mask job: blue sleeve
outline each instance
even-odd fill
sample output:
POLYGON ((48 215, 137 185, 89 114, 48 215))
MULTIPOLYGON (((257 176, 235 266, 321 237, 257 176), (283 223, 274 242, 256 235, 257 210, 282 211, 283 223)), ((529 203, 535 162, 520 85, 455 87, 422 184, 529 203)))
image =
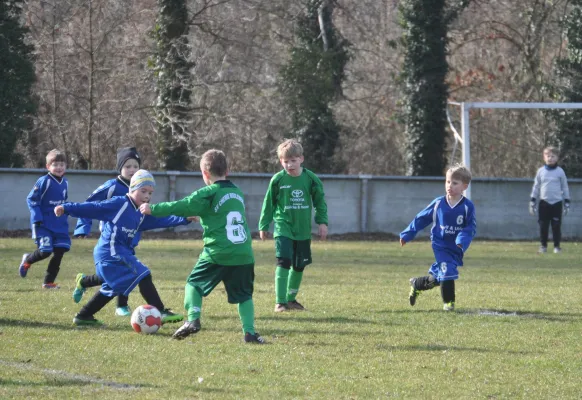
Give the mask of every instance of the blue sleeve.
POLYGON ((33 188, 27 197, 27 204, 31 214, 31 221, 33 224, 37 222, 43 222, 42 212, 40 207, 42 199, 43 194, 46 189, 46 177, 42 177, 38 179, 33 188))
POLYGON ((190 223, 186 218, 173 216, 166 217, 160 218, 154 217, 150 215, 146 215, 138 230, 141 231, 163 228, 173 227, 182 225, 186 225, 190 223))
POLYGON ((476 221, 475 208, 472 202, 468 208, 466 219, 466 225, 459 233, 456 238, 455 243, 462 246, 463 254, 468 249, 476 233, 477 224, 476 221))
MULTIPOLYGON (((115 180, 109 180, 97 188, 86 200, 86 202, 91 202, 107 200, 108 193, 111 186, 115 184, 115 180)), ((77 222, 73 235, 75 236, 82 235, 88 236, 90 234, 92 227, 92 219, 84 218, 80 218, 77 222)))
POLYGON ((100 202, 69 203, 62 204, 66 214, 74 217, 81 218, 95 219, 105 221, 109 221, 113 220, 126 200, 120 197, 100 202))
POLYGON ((424 209, 416 215, 416 216, 406 229, 400 233, 400 238, 407 242, 412 241, 416 236, 418 232, 419 232, 433 222, 433 216, 436 199, 435 199, 424 209))

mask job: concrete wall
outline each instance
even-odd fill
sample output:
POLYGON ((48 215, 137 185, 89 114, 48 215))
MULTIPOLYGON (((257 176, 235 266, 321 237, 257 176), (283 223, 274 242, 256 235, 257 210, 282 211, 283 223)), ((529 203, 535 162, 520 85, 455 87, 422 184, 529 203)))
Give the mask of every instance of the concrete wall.
MULTIPOLYGON (((388 177, 321 175, 327 199, 331 234, 362 232, 399 234, 420 210, 436 197, 444 194, 444 178, 422 177, 388 177)), ((538 235, 537 219, 528 215, 528 205, 533 179, 501 179, 478 178, 473 180, 471 194, 476 207, 479 237, 494 239, 536 239, 538 235)), ((25 199, 38 178, 47 171, 38 169, 0 169, 0 230, 29 229, 29 212, 25 199)), ((153 172, 157 183, 154 202, 181 198, 204 185, 200 173, 153 172)), ((252 231, 256 231, 262 203, 271 175, 267 174, 235 174, 229 178, 245 193, 248 220, 252 231)), ((67 174, 70 201, 84 201, 91 192, 105 181, 116 176, 115 171, 83 171, 69 170, 67 174)), ((582 214, 582 180, 569 180, 572 203, 571 212, 564 220, 563 236, 567 238, 582 238, 582 224, 578 223, 582 214)), ((176 230, 201 229, 199 223, 176 230)), ((77 220, 70 217, 70 227, 72 231, 77 220)))

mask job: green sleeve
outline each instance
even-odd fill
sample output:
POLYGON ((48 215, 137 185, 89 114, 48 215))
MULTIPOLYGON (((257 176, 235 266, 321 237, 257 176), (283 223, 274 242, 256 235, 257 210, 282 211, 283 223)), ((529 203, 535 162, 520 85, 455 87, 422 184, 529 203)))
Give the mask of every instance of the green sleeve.
POLYGON ((313 179, 312 196, 313 205, 315 209, 315 220, 316 224, 320 225, 321 224, 328 225, 328 221, 327 206, 325 199, 325 195, 322 182, 317 176, 313 174, 312 177, 313 179))
POLYGON ((259 231, 268 231, 270 224, 273 220, 274 212, 274 201, 276 201, 276 197, 273 192, 274 192, 274 178, 270 182, 264 199, 259 221, 259 231))
POLYGON ((159 217, 163 217, 171 215, 185 217, 198 216, 209 206, 205 200, 196 195, 199 192, 194 192, 189 196, 177 201, 171 202, 163 202, 151 205, 150 207, 152 216, 159 217))

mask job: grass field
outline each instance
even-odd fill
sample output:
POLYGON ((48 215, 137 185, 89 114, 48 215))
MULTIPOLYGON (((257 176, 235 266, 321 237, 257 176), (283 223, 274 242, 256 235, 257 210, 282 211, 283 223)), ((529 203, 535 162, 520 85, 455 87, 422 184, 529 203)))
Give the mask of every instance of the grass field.
MULTIPOLYGON (((310 311, 274 315, 274 291, 273 242, 254 242, 257 260, 255 289, 256 327, 269 342, 264 346, 243 344, 236 307, 228 304, 221 285, 204 302, 201 333, 180 342, 170 338, 179 324, 165 325, 155 336, 134 334, 127 319, 114 316, 114 301, 97 315, 108 326, 96 329, 73 328, 71 320, 80 307, 71 297, 76 272, 93 273, 92 250, 95 240, 74 240, 72 251, 65 255, 59 278, 60 291, 47 291, 40 288, 47 261, 33 265, 26 279, 20 278, 17 271, 22 253, 34 249, 31 239, 0 239, 0 398, 31 398, 58 399, 88 397, 114 399, 291 399, 384 399, 582 399, 582 294, 580 290, 582 245, 565 242, 563 254, 538 255, 536 243, 475 242, 469 251, 457 285, 457 312, 443 313, 439 289, 421 294, 414 309, 408 305, 408 278, 425 274, 433 258, 428 242, 414 242, 401 249, 396 242, 316 242, 313 246, 315 264, 307 268, 299 299, 310 311)), ((200 240, 144 240, 136 253, 152 269, 155 282, 167 307, 182 310, 184 282, 200 252, 200 240)), ((137 291, 129 295, 132 308, 144 303, 137 291)))

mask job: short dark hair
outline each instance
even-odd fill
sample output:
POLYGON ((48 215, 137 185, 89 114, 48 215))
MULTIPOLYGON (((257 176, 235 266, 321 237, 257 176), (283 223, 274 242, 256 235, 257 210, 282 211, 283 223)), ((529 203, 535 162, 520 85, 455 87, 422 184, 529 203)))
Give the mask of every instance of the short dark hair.
POLYGON ((65 153, 57 149, 50 150, 46 157, 46 164, 49 165, 53 163, 54 162, 67 162, 65 153))
POLYGON ((201 169, 208 172, 215 177, 222 177, 226 175, 228 168, 226 155, 222 150, 212 149, 207 151, 202 155, 201 160, 201 169))
POLYGON ((543 149, 543 153, 547 152, 545 151, 553 153, 556 157, 559 157, 560 153, 558 148, 553 146, 548 146, 543 149))
POLYGON ((462 164, 456 164, 454 165, 448 169, 447 174, 448 175, 450 174, 451 178, 454 179, 460 180, 461 182, 465 184, 469 184, 471 182, 472 176, 471 172, 470 171, 467 167, 462 164))

